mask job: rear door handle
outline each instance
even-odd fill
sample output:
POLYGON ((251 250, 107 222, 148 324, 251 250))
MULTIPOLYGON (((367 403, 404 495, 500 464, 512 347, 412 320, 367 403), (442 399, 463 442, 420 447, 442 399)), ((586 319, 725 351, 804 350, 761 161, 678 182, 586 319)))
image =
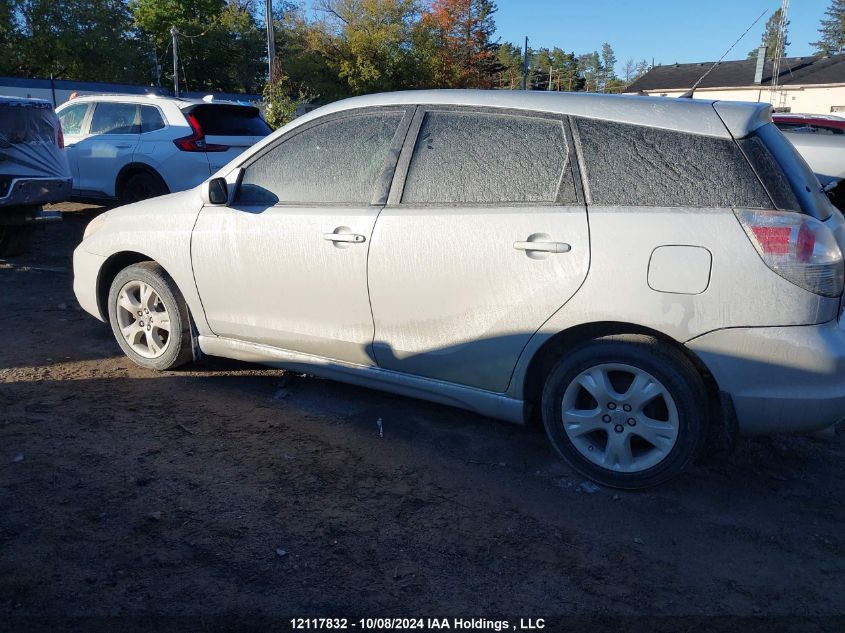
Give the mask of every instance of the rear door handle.
POLYGON ((123 143, 121 144, 116 144, 115 147, 123 149, 132 147, 132 144, 128 143, 123 143))
POLYGON ((513 247, 518 250, 529 251, 534 251, 554 253, 565 253, 571 250, 570 244, 561 242, 550 242, 528 241, 517 241, 519 242, 514 242, 513 247))
POLYGON ((357 243, 361 243, 365 241, 365 236, 360 234, 338 233, 326 233, 322 236, 326 240, 334 242, 357 243))

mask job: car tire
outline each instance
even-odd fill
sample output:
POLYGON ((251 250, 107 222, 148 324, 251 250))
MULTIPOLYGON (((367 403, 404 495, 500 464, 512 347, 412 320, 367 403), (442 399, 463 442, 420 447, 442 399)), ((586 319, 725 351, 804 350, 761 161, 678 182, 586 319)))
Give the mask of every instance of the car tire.
POLYGON ((118 273, 111 285, 108 300, 108 313, 113 332, 120 347, 131 360, 142 367, 158 370, 168 370, 190 362, 192 358, 192 343, 189 313, 185 302, 174 281, 159 265, 153 262, 142 262, 127 267, 118 273))
POLYGON ((163 195, 168 193, 167 187, 158 176, 147 172, 140 172, 129 177, 123 185, 119 193, 119 201, 121 205, 129 204, 143 200, 163 195))
POLYGON ((35 227, 31 225, 25 225, 21 226, 16 226, 0 227, 0 257, 8 257, 22 255, 29 251, 34 233, 35 227))
POLYGON ((559 454, 579 473, 604 486, 623 489, 647 488, 664 482, 680 474, 695 460, 705 442, 708 418, 708 402, 703 381, 690 360, 677 349, 651 336, 635 335, 614 335, 591 340, 575 347, 556 365, 547 378, 542 395, 542 418, 549 439, 559 454))

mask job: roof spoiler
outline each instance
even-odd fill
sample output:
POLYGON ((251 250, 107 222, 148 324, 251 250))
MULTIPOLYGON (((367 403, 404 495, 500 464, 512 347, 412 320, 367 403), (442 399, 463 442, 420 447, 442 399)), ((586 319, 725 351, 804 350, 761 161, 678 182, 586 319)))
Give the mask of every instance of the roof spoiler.
POLYGON ((729 101, 715 101, 712 106, 733 137, 738 139, 746 137, 759 128, 771 122, 772 118, 772 106, 768 103, 759 103, 753 104, 729 101))

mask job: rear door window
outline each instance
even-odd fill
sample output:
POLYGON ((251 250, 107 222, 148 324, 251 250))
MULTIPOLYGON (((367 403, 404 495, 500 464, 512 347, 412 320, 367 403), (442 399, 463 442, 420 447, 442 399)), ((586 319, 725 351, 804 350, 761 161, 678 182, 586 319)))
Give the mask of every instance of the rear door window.
POLYGON ((576 197, 563 121, 559 119, 475 112, 432 111, 426 113, 417 137, 401 200, 402 204, 472 204, 505 205, 515 203, 575 203, 576 197))
POLYGON ((195 117, 206 135, 215 136, 265 136, 271 133, 271 129, 261 116, 258 108, 250 106, 242 106, 219 104, 206 104, 190 108, 189 113, 195 117))
POLYGON ((138 105, 129 104, 101 102, 96 104, 91 122, 91 134, 139 134, 140 126, 136 123, 138 105))
POLYGON ((734 140, 697 135, 662 129, 589 119, 576 119, 585 166, 591 202, 595 205, 719 208, 727 207, 773 208, 773 202, 734 140))
POLYGON ((384 170, 393 138, 403 115, 397 112, 355 115, 331 120, 308 128, 288 138, 246 167, 239 191, 238 202, 243 204, 314 203, 369 205, 373 199, 376 181, 384 170))

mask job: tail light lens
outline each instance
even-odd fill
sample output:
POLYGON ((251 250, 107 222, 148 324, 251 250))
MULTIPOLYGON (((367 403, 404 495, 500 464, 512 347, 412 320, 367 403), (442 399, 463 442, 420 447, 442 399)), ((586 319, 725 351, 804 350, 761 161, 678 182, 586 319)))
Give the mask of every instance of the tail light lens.
POLYGON ((65 145, 62 127, 60 122, 58 125, 57 138, 57 144, 59 149, 64 149, 65 145))
POLYGON ((203 130, 196 118, 192 114, 188 114, 186 118, 193 131, 191 135, 175 139, 173 142, 181 151, 192 152, 222 152, 226 151, 230 148, 226 145, 214 144, 207 144, 203 130))
POLYGON ((845 281, 845 267, 842 254, 832 232, 821 222, 809 216, 790 212, 754 210, 739 210, 736 215, 753 245, 766 265, 783 278, 813 293, 828 297, 838 297, 842 294, 845 281))

